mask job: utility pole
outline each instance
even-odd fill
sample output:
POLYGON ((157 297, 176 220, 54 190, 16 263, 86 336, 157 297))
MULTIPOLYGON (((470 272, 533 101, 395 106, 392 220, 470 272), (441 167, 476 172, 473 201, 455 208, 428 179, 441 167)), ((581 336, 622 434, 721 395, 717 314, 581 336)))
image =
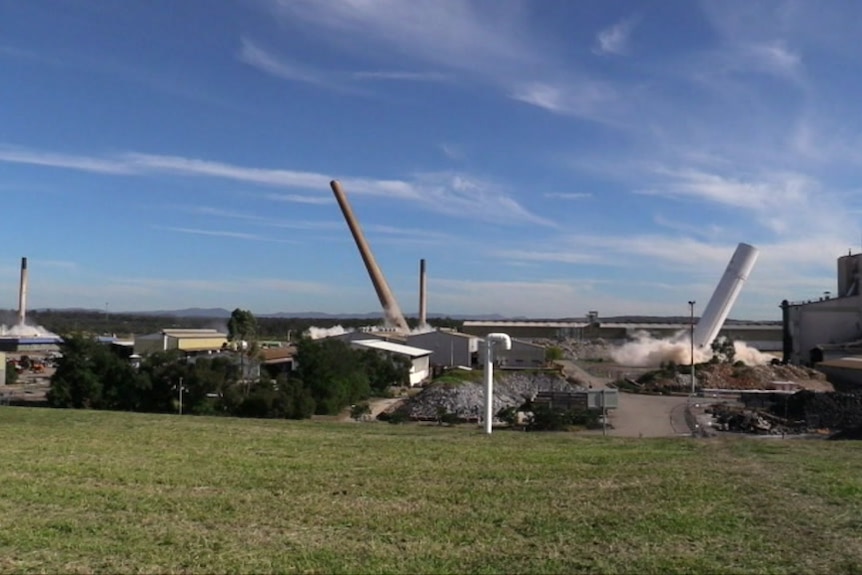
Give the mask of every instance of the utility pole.
POLYGON ((694 307, 696 301, 692 300, 688 302, 690 309, 690 365, 691 387, 691 397, 695 396, 695 375, 694 344, 694 307))
POLYGON ((180 377, 179 380, 178 392, 179 396, 179 415, 182 415, 183 399, 183 377, 180 377))

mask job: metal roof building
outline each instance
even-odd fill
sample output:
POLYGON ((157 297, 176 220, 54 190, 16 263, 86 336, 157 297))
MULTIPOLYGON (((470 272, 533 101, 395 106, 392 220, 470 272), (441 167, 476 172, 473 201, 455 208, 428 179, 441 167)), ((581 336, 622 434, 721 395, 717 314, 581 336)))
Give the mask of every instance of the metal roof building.
POLYGON ((214 329, 164 329, 157 333, 141 336, 136 336, 134 342, 134 354, 143 355, 161 351, 179 350, 190 353, 212 352, 222 350, 227 345, 227 335, 214 329))
POLYGON ((433 351, 377 339, 368 339, 366 340, 355 340, 349 343, 353 348, 370 349, 393 355, 398 355, 409 358, 411 364, 409 378, 411 386, 417 385, 427 379, 430 375, 430 357, 433 351))

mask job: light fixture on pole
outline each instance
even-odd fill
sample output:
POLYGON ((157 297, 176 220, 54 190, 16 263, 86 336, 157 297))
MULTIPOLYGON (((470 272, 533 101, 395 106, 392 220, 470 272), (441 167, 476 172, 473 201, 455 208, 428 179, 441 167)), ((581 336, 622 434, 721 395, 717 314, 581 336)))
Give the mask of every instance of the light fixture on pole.
POLYGON ((690 309, 690 365, 691 387, 691 395, 695 396, 695 389, 694 346, 694 330, 695 326, 694 321, 694 307, 696 301, 692 300, 688 302, 690 309))

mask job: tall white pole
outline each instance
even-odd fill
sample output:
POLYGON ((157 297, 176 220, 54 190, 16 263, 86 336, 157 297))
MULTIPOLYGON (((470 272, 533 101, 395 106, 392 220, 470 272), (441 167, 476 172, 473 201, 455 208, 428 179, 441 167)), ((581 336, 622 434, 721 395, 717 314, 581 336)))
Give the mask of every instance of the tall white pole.
POLYGON ((486 348, 484 368, 484 405, 485 409, 484 420, 484 428, 486 434, 492 434, 493 406, 493 360, 492 356, 493 344, 493 340, 486 338, 486 348))
POLYGON ((690 336, 691 340, 690 343, 691 347, 690 364, 691 388, 691 395, 695 396, 695 375, 694 344, 694 306, 696 302, 692 300, 688 302, 690 306, 690 336))
POLYGON ((484 373, 485 381, 485 395, 484 399, 485 415, 484 425, 486 434, 492 434, 493 414, 493 351, 495 344, 499 344, 502 349, 507 350, 511 349, 511 339, 507 334, 501 333, 491 333, 486 336, 485 341, 486 348, 485 353, 484 373))

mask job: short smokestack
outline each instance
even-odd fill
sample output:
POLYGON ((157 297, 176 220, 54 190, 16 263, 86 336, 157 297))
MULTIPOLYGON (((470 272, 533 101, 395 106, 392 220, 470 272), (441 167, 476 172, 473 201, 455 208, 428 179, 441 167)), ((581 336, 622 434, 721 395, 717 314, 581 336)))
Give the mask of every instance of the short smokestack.
POLYGON ((28 278, 27 261, 27 257, 22 257, 21 262, 19 293, 18 320, 18 325, 24 325, 26 320, 26 302, 28 278))
POLYGON ((329 183, 353 237, 367 270, 384 312, 386 324, 403 332, 409 332, 409 328, 397 302, 381 270, 378 265, 342 188, 338 181, 334 180, 329 183))
POLYGON ((427 324, 427 292, 426 259, 420 259, 419 297, 419 327, 424 328, 427 324))

